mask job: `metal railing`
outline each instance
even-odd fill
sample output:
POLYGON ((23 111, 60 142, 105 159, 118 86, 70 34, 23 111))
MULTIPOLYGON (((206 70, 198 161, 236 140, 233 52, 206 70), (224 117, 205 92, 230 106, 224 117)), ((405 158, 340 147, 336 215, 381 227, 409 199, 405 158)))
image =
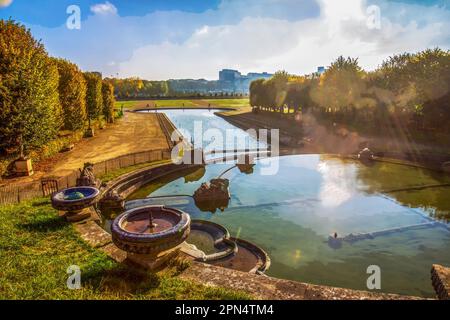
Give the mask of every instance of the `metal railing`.
MULTIPOLYGON (((150 150, 121 156, 94 164, 94 173, 97 177, 116 170, 144 163, 171 159, 170 149, 159 149, 157 150, 150 150)), ((0 205, 4 205, 20 203, 37 197, 48 196, 48 190, 45 183, 43 185, 42 180, 39 180, 27 183, 14 183, 0 186, 0 205)), ((61 177, 45 177, 44 180, 48 181, 49 179, 53 181, 53 188, 60 190, 76 186, 76 182, 80 175, 80 170, 74 170, 68 175, 61 177)))

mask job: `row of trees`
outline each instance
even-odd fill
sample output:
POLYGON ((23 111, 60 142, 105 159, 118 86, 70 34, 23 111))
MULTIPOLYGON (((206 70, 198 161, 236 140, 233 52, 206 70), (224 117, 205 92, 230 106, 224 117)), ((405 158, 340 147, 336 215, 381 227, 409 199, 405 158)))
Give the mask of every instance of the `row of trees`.
POLYGON ((40 147, 56 137, 61 129, 76 131, 85 128, 88 121, 101 118, 113 123, 114 90, 110 81, 102 80, 101 73, 84 73, 74 64, 66 60, 50 57, 41 43, 33 38, 30 31, 23 26, 11 20, 0 20, 0 148, 7 151, 26 150, 40 147))
POLYGON ((115 103, 114 88, 112 84, 107 79, 103 80, 101 74, 97 72, 83 72, 74 64, 66 60, 53 58, 58 67, 59 75, 59 100, 62 108, 64 121, 62 129, 76 131, 84 128, 87 121, 103 118, 109 123, 114 123, 114 107, 115 103))
POLYGON ((169 97, 244 97, 244 93, 236 92, 233 84, 219 81, 196 80, 188 79, 161 81, 155 81, 143 80, 136 77, 123 79, 111 78, 104 79, 113 85, 115 90, 114 92, 116 97, 123 100, 130 99, 143 99, 169 97))
POLYGON ((376 70, 369 72, 365 71, 360 67, 357 59, 340 57, 321 75, 317 74, 298 76, 290 75, 283 71, 276 73, 270 80, 259 80, 252 82, 250 89, 250 101, 252 106, 259 109, 267 109, 273 111, 282 111, 286 108, 304 112, 311 111, 322 116, 331 117, 335 120, 349 123, 360 122, 375 128, 387 122, 410 125, 423 130, 449 129, 450 111, 450 52, 435 48, 413 54, 407 53, 393 56, 384 61, 376 70))
POLYGON ((105 79, 115 88, 114 94, 120 99, 148 98, 149 97, 163 97, 169 95, 169 86, 167 81, 153 81, 143 80, 136 77, 123 79, 109 78, 105 79))

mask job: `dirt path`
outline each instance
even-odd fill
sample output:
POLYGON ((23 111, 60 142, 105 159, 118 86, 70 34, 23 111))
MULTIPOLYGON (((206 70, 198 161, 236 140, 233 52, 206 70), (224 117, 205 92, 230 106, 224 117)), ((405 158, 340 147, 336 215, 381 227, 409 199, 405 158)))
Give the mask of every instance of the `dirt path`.
POLYGON ((167 142, 162 130, 155 114, 147 113, 138 114, 126 111, 124 117, 119 121, 103 130, 97 130, 95 137, 83 140, 76 144, 72 151, 65 153, 59 153, 39 163, 34 165, 35 174, 30 177, 24 177, 1 181, 5 184, 21 184, 39 180, 45 176, 63 176, 69 174, 74 170, 81 168, 85 162, 91 162, 95 163, 118 157, 122 155, 144 151, 168 148, 167 142))
POLYGON ((95 163, 114 158, 122 155, 155 149, 161 149, 168 148, 166 140, 155 115, 153 114, 139 114, 126 112, 124 117, 120 123, 104 130, 98 131, 96 137, 84 141, 76 146, 73 151, 66 154, 54 167, 50 174, 59 176, 81 167, 86 162, 91 162, 95 163))

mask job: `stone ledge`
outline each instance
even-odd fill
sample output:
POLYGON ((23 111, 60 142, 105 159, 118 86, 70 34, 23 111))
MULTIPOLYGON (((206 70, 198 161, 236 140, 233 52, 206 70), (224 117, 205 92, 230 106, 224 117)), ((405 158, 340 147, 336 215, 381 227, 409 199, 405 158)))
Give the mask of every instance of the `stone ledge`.
POLYGON ((379 293, 316 285, 252 274, 219 267, 214 266, 197 262, 193 262, 190 268, 184 271, 181 276, 184 278, 213 286, 219 286, 231 289, 244 291, 252 295, 257 299, 268 300, 420 300, 424 298, 409 296, 404 296, 392 294, 379 293))
POLYGON ((103 247, 113 242, 110 234, 108 233, 95 222, 91 220, 85 223, 76 224, 74 227, 80 234, 83 240, 84 240, 90 245, 95 248, 103 247))
POLYGON ((437 294, 437 295, 440 300, 450 300, 450 268, 444 267, 440 265, 434 264, 432 267, 431 274, 432 284, 437 294))
POLYGON ((124 251, 115 246, 113 243, 111 243, 99 249, 108 255, 111 258, 117 262, 121 263, 125 261, 127 258, 127 253, 124 251))

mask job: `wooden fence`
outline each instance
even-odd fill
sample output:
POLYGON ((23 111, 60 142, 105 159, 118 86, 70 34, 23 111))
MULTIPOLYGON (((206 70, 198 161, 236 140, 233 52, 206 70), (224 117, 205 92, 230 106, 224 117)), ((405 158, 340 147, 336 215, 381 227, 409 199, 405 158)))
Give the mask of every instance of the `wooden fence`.
MULTIPOLYGON (((94 164, 94 173, 96 176, 100 176, 109 172, 139 164, 170 159, 171 155, 170 150, 166 149, 161 150, 153 150, 130 154, 111 159, 94 164)), ((21 184, 17 183, 0 186, 0 205, 14 204, 29 200, 37 197, 48 196, 46 190, 48 189, 42 187, 42 181, 36 181, 31 183, 21 184)), ((76 181, 80 174, 79 170, 76 170, 66 176, 60 177, 47 177, 44 179, 52 179, 56 180, 57 189, 60 190, 76 186, 76 181)))

